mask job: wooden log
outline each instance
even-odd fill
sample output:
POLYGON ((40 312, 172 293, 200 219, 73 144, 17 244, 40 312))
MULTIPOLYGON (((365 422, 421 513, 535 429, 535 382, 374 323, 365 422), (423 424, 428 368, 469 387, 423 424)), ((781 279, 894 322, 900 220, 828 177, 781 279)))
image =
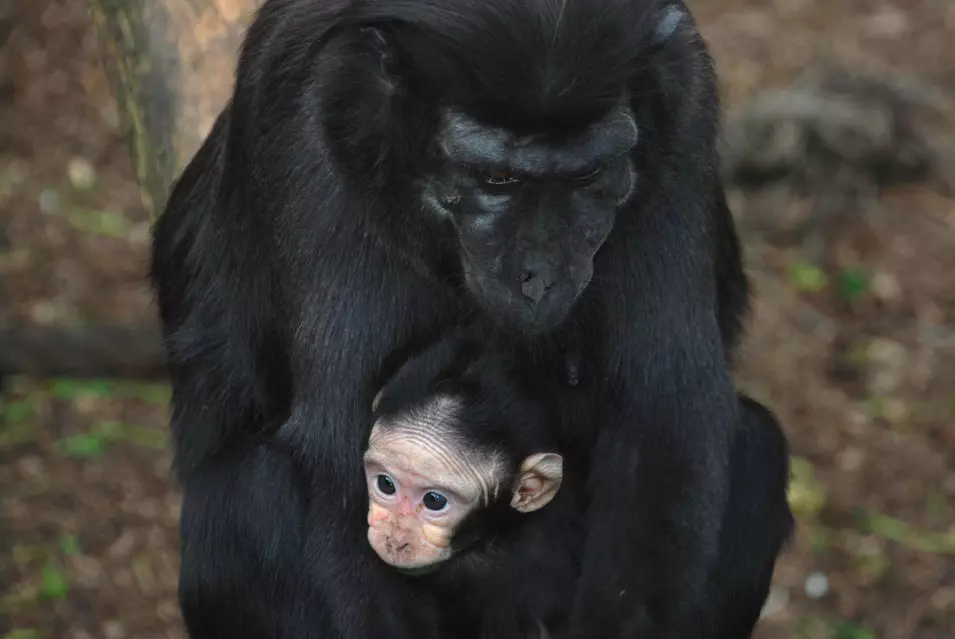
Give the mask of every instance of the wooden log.
POLYGON ((0 380, 9 375, 27 375, 35 377, 115 377, 158 378, 166 375, 165 356, 158 326, 153 324, 137 326, 113 326, 105 325, 74 328, 23 326, 0 327, 0 380))

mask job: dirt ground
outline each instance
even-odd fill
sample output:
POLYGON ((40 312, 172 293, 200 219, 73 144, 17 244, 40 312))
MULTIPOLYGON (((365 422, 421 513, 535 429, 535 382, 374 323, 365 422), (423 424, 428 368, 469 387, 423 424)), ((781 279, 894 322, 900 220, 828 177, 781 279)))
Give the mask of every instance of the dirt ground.
MULTIPOLYGON (((758 639, 952 639, 955 635, 955 200, 927 184, 890 188, 827 241, 827 261, 821 267, 803 246, 776 246, 755 231, 744 236, 757 297, 738 377, 740 386, 771 405, 784 422, 794 454, 791 500, 800 520, 797 539, 781 559, 758 639)), ((8 384, 0 411, 0 638, 182 638, 176 601, 178 499, 169 476, 165 435, 168 389, 161 385, 118 380, 14 379, 8 384)), ((0 325, 14 320, 53 325, 111 320, 131 323, 154 313, 144 279, 149 229, 82 0, 27 1, 0 59, 0 88, 9 80, 13 88, 0 93, 0 325)), ((863 70, 911 72, 950 93, 955 92, 955 5, 949 0, 843 0, 697 0, 692 3, 719 65, 728 110, 734 109, 760 89, 785 84, 808 65, 829 58, 863 70)))

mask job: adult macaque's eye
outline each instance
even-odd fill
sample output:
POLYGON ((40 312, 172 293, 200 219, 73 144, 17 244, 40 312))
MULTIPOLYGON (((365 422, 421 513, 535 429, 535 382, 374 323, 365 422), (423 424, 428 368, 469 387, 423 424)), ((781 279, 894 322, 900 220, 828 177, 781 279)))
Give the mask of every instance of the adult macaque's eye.
POLYGON ((595 180, 603 171, 605 167, 604 165, 600 165, 594 168, 588 168, 576 173, 567 176, 572 180, 580 182, 589 182, 595 180))
POLYGON ((428 510, 437 512, 442 510, 447 507, 448 502, 447 498, 439 493, 432 491, 424 495, 422 502, 428 510))
POLYGON ((519 178, 514 177, 508 169, 501 169, 488 172, 485 176, 486 183, 496 186, 514 184, 520 182, 519 178))
POLYGON ((383 494, 389 496, 395 494, 396 490, 396 487, 393 480, 385 474, 379 474, 376 479, 376 484, 379 491, 383 494))

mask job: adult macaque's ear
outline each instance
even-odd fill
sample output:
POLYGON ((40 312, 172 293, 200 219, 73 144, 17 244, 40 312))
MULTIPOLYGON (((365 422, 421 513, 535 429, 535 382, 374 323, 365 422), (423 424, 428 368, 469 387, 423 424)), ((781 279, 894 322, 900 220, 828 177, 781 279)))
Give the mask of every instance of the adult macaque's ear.
POLYGON ((381 400, 382 399, 384 390, 382 388, 376 395, 373 400, 372 407, 372 412, 376 411, 381 400))
POLYGON ((539 453, 526 458, 521 466, 521 473, 518 485, 512 498, 511 506, 519 512, 526 513, 535 511, 547 505, 555 496, 560 486, 562 479, 562 457, 554 453, 539 453))

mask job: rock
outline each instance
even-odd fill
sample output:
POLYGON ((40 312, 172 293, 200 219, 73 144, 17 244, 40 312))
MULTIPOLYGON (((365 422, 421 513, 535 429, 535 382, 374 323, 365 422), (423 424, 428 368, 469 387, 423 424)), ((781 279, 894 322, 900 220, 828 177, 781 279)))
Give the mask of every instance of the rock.
POLYGON ((92 164, 84 158, 80 157, 74 157, 69 162, 67 168, 68 177, 73 187, 79 190, 85 191, 91 189, 95 183, 96 179, 96 172, 92 164))
POLYGON ((787 588, 779 586, 774 586, 771 589, 768 597, 764 605, 760 614, 761 619, 778 614, 786 609, 790 600, 790 594, 787 588))
POLYGON ((806 595, 812 599, 818 599, 826 595, 829 590, 829 582, 827 576, 820 572, 814 572, 809 575, 805 581, 804 588, 806 595))
POLYGON ((40 194, 38 201, 39 209, 45 214, 52 215, 60 212, 60 198, 59 194, 55 189, 49 188, 45 188, 40 194))
POLYGON ((873 295, 878 299, 885 302, 891 302, 900 299, 902 295, 902 286, 898 279, 894 274, 883 271, 878 271, 873 276, 870 282, 870 289, 873 295))

